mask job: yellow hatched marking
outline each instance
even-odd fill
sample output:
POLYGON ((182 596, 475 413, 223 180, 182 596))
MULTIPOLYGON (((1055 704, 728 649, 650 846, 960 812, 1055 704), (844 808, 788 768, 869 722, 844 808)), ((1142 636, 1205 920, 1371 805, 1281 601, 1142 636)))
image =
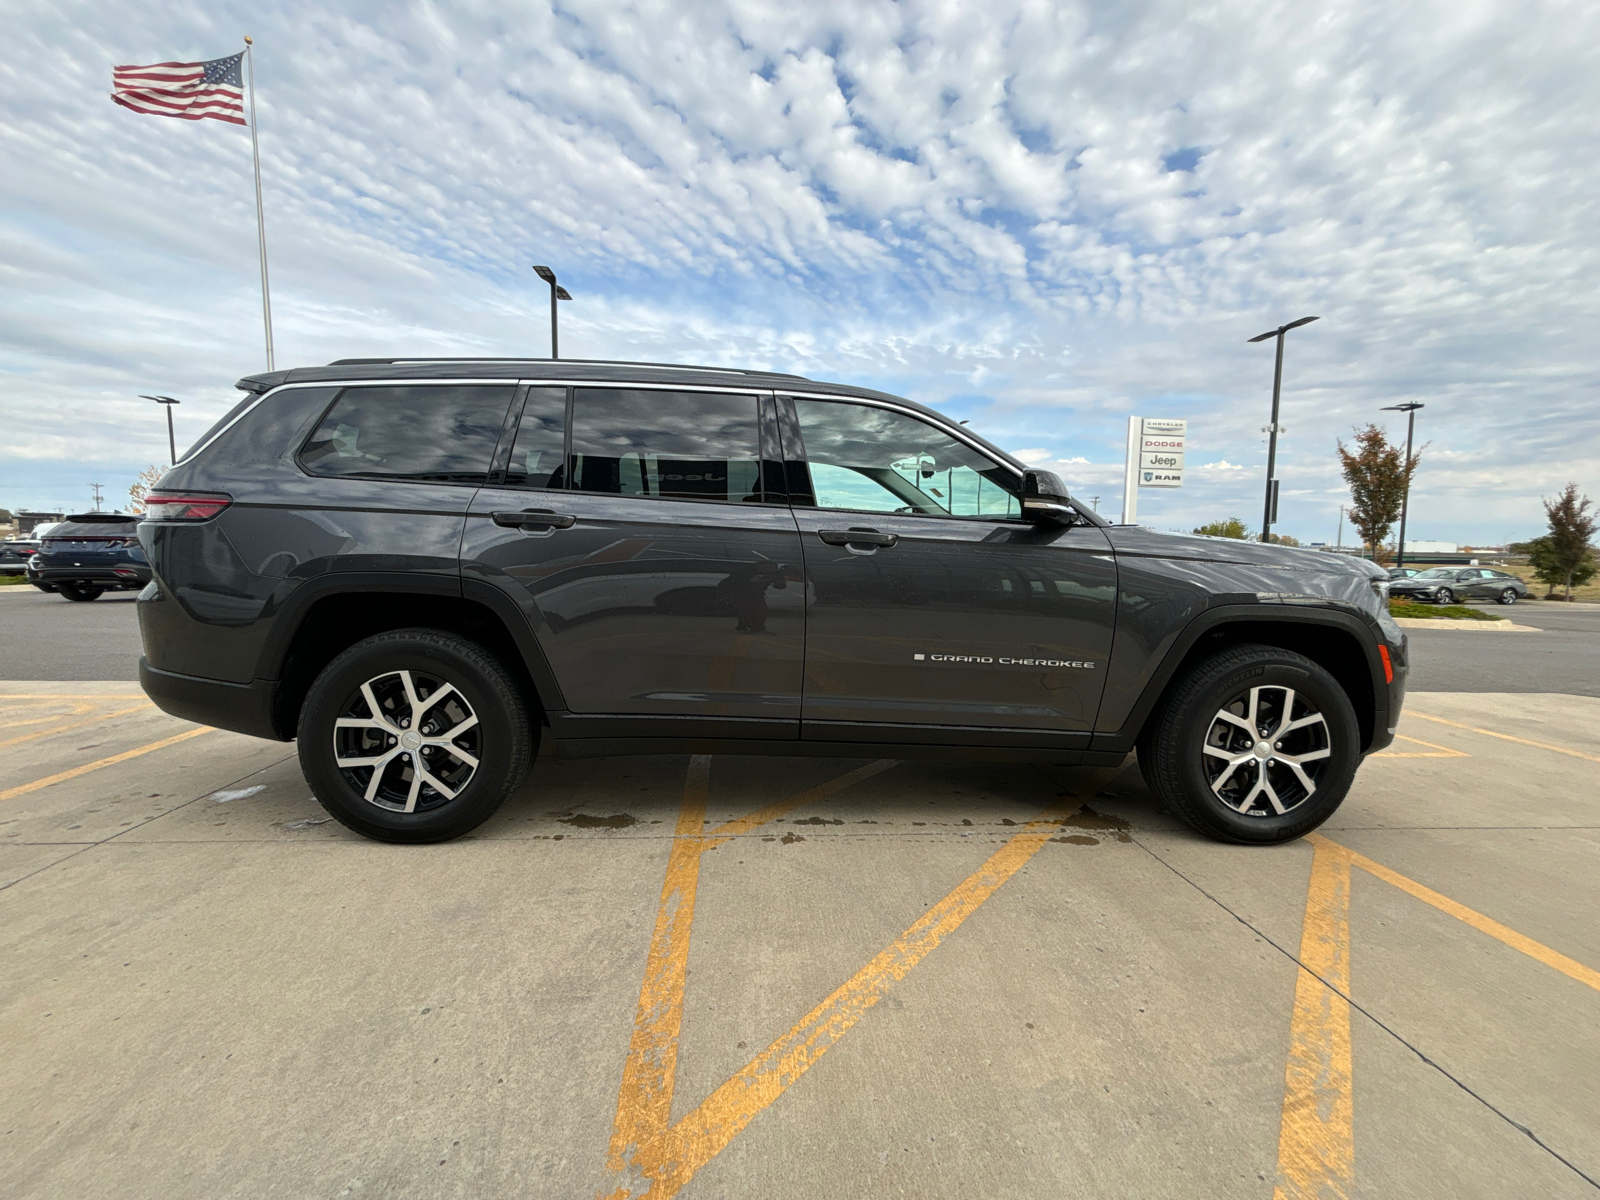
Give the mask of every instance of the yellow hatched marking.
POLYGON ((1590 753, 1501 733, 1468 725, 1408 709, 1405 715, 1450 726, 1486 736, 1519 744, 1542 749, 1594 762, 1600 762, 1600 756, 1590 753))
POLYGON ((211 727, 201 727, 43 778, 30 783, 17 786, 0 792, 0 801, 4 801, 141 756, 213 731, 211 727))
MULTIPOLYGON (((762 1051, 677 1124, 669 1127, 675 1049, 667 1054, 657 1034, 646 1040, 648 1069, 625 1069, 608 1166, 625 1177, 606 1200, 670 1199, 763 1110, 803 1075, 897 983, 1031 859, 1080 802, 1068 795, 1069 802, 1052 808, 1024 826, 979 868, 785 1034, 762 1051)), ((697 837, 688 831, 704 814, 703 792, 693 805, 687 793, 675 843, 698 842, 698 854, 775 817, 895 765, 886 761, 869 765, 697 837)), ((639 1023, 671 1008, 675 1038, 681 1016, 683 976, 670 954, 659 954, 652 944, 635 1027, 635 1046, 639 1046, 639 1023), (671 972, 677 994, 668 997, 651 971, 671 972)), ((688 871, 669 860, 669 883, 677 876, 676 886, 663 886, 663 912, 681 913, 688 871)), ((1089 795, 1120 771, 1120 767, 1094 773, 1080 789, 1089 795)), ((688 959, 688 921, 683 919, 681 955, 688 959)))
POLYGON ((1440 758, 1471 757, 1468 753, 1397 734, 1395 740, 1428 747, 1431 752, 1410 752, 1380 751, 1370 757, 1399 758, 1440 758))
MULTIPOLYGON (((13 745, 82 728, 121 716, 145 710, 154 706, 150 701, 107 713, 87 720, 36 732, 0 741, 0 747, 13 745)), ((34 722, 14 722, 10 724, 28 724, 34 722)), ((59 718, 43 718, 47 720, 59 718)))
POLYGON ((1320 849, 1324 845, 1347 857, 1351 863, 1431 906, 1494 938, 1502 943, 1587 986, 1600 992, 1600 972, 1565 955, 1423 885, 1319 834, 1312 833, 1307 838, 1320 849))
POLYGON ((1345 1200, 1353 1177, 1353 1086, 1349 1000, 1349 927, 1350 859, 1339 846, 1315 843, 1304 917, 1283 1100, 1275 1200, 1345 1200))

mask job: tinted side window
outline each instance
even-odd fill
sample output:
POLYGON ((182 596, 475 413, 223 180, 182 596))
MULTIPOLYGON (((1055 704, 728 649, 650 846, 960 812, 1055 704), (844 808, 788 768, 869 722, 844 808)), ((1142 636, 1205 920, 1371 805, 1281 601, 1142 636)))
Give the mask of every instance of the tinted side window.
POLYGON ((757 403, 756 396, 640 389, 578 389, 574 395, 570 485, 577 490, 635 496, 746 502, 760 502, 757 403))
POLYGON ((506 485, 540 488, 561 488, 565 486, 565 474, 562 469, 564 447, 567 388, 530 388, 526 399, 506 474, 506 485))
POLYGON ((795 398, 794 403, 818 507, 864 511, 919 513, 929 515, 1002 518, 1020 516, 1017 474, 922 420, 894 411, 866 405, 795 398))
POLYGON ((485 481, 515 387, 511 385, 408 385, 346 389, 339 397, 301 451, 300 463, 317 475, 476 483, 485 481))

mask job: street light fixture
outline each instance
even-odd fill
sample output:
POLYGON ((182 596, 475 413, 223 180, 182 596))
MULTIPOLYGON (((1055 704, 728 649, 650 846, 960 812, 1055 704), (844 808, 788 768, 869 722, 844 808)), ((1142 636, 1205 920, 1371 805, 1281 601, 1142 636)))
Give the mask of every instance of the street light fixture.
POLYGON ((1279 423, 1279 412, 1283 358, 1284 336, 1288 331, 1318 320, 1318 316, 1308 316, 1281 326, 1276 329, 1248 339, 1248 343, 1258 343, 1276 337, 1276 359, 1270 424, 1267 428, 1269 435, 1269 452, 1263 522, 1261 541, 1265 543, 1270 540, 1270 530, 1277 514, 1277 481, 1274 476, 1277 437, 1282 430, 1279 423))
POLYGON ((1410 482, 1415 411, 1426 406, 1420 402, 1408 402, 1398 405, 1385 407, 1380 411, 1401 411, 1406 413, 1408 418, 1408 428, 1405 459, 1403 465, 1405 472, 1400 529, 1398 539, 1397 568, 1404 568, 1404 553, 1410 482))
POLYGON ((559 359, 558 346, 558 330, 557 301, 571 301, 572 297, 565 288, 558 285, 557 278, 552 269, 545 265, 534 265, 533 269, 538 276, 550 286, 551 292, 550 310, 551 320, 551 360, 559 359))
POLYGON ((167 396, 141 395, 142 398, 156 402, 164 406, 166 410, 169 438, 169 449, 172 465, 176 464, 175 438, 172 407, 180 403, 177 399, 167 396))

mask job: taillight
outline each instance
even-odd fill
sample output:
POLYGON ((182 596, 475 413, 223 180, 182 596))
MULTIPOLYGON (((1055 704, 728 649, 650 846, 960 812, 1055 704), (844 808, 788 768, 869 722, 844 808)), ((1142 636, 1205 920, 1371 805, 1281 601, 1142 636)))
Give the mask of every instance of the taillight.
POLYGON ((145 519, 152 521, 180 521, 195 522, 209 520, 231 504, 231 497, 224 494, 150 492, 145 499, 145 519))

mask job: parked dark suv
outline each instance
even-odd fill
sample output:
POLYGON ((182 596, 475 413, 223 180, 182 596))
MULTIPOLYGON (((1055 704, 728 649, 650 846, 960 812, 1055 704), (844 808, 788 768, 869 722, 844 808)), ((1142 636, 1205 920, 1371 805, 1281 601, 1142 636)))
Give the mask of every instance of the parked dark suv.
POLYGON ((1381 569, 1343 556, 1108 525, 1062 486, 934 411, 890 395, 777 374, 614 362, 353 360, 242 379, 246 397, 158 484, 139 532, 156 577, 140 596, 143 688, 167 712, 205 724, 298 743, 305 775, 330 814, 371 838, 415 842, 449 839, 482 823, 520 782, 546 737, 560 756, 685 753, 976 758, 1116 765, 1133 750, 1159 799, 1205 834, 1240 843, 1277 843, 1314 829, 1340 804, 1364 755, 1391 743, 1402 702, 1407 642, 1388 616, 1381 569))
POLYGON ((27 579, 41 591, 57 593, 72 601, 93 601, 109 590, 139 590, 150 582, 152 575, 138 536, 138 517, 121 513, 94 512, 68 516, 52 527, 42 539, 38 551, 27 561, 27 579))

